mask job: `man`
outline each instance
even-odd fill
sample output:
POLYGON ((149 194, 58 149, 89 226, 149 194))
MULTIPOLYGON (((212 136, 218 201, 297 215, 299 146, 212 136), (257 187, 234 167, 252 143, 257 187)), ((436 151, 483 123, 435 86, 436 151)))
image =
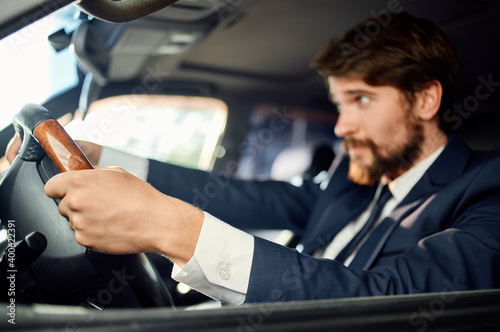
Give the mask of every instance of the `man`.
MULTIPOLYGON (((207 173, 152 161, 138 162, 150 184, 121 169, 109 168, 65 173, 55 176, 46 184, 45 191, 50 197, 62 199, 59 205, 60 214, 68 216, 78 242, 97 251, 114 254, 153 252, 163 254, 175 263, 173 277, 223 302, 232 303, 298 300, 491 288, 500 287, 500 157, 496 154, 471 152, 457 137, 447 135, 444 113, 458 98, 459 58, 453 43, 431 23, 403 14, 391 15, 391 21, 366 43, 359 45, 357 34, 378 21, 373 17, 350 29, 344 36, 331 42, 315 59, 314 64, 327 81, 332 100, 338 105, 339 117, 334 132, 343 139, 346 155, 336 159, 328 182, 318 185, 307 180, 299 188, 283 182, 229 180, 223 173, 207 173), (302 237, 297 250, 286 248, 242 232, 234 227, 291 229, 302 237), (187 203, 194 200, 193 189, 216 184, 220 192, 208 204, 205 213, 187 203)), ((90 145, 90 150, 96 159, 107 159, 111 150, 90 145)))

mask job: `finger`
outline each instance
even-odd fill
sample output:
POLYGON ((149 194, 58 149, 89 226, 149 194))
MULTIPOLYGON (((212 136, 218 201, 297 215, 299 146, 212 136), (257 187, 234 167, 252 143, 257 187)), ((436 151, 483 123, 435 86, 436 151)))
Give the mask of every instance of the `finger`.
MULTIPOLYGON (((71 229, 75 230, 74 226, 73 219, 66 216, 68 219, 68 223, 71 229)), ((59 210, 59 211, 61 215, 65 216, 61 211, 60 207, 59 210)))
POLYGON ((71 175, 69 171, 65 173, 61 173, 54 176, 48 180, 44 187, 45 193, 48 196, 55 199, 60 199, 66 196, 69 186, 68 179, 71 175))
POLYGON ((97 170, 112 171, 116 171, 124 173, 125 172, 129 172, 124 169, 118 166, 96 166, 95 169, 97 170))
POLYGON ((16 135, 10 140, 6 150, 5 156, 10 165, 13 161, 19 152, 22 142, 20 138, 16 135))
MULTIPOLYGON (((93 168, 96 170, 105 171, 109 171, 119 173, 126 175, 133 175, 130 172, 118 166, 97 166, 93 168)), ((135 175, 134 176, 135 178, 135 175)))
POLYGON ((58 205, 58 210, 61 215, 67 218, 68 218, 69 224, 72 229, 74 229, 73 224, 73 220, 71 217, 70 213, 72 212, 67 203, 67 199, 66 198, 62 198, 58 205))

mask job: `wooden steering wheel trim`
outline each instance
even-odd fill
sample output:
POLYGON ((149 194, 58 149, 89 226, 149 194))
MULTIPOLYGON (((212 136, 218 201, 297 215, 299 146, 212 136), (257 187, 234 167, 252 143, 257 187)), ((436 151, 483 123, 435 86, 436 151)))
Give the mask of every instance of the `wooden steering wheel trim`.
POLYGON ((93 169, 93 166, 85 156, 78 146, 67 134, 60 124, 55 120, 48 120, 39 124, 34 130, 33 135, 38 142, 43 148, 47 154, 52 160, 55 165, 60 172, 89 169, 93 169))

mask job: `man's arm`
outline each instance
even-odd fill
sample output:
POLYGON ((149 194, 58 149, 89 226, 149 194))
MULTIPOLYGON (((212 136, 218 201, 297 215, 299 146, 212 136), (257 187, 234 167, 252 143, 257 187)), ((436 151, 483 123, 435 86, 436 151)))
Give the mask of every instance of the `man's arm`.
POLYGON ((299 187, 281 181, 249 181, 239 180, 231 176, 227 171, 217 170, 209 172, 186 168, 153 160, 148 160, 91 143, 79 141, 78 143, 84 152, 92 156, 92 163, 104 166, 119 166, 124 168, 148 182, 164 194, 178 198, 203 210, 238 228, 251 229, 288 229, 300 234, 305 227, 311 211, 321 190, 319 185, 311 181, 306 181, 299 187))
MULTIPOLYGON (((211 234, 212 238, 205 237, 196 247, 198 254, 193 256, 186 268, 175 273, 175 277, 208 295, 228 303, 240 303, 244 301, 249 276, 253 250, 253 237, 247 234, 222 223, 210 216, 211 223, 205 220, 202 224, 207 234, 211 234), (220 264, 229 264, 227 268, 230 272, 230 277, 220 278, 220 264), (220 234, 221 229, 230 231, 226 237, 220 234), (231 249, 226 247, 231 244, 231 240, 236 241, 231 249), (214 269, 209 265, 215 262, 213 258, 217 258, 214 269), (195 273, 197 279, 192 279, 195 273), (215 246, 214 243, 223 245, 215 246)), ((94 156, 93 162, 102 165, 113 165, 117 159, 121 161, 121 166, 138 166, 129 169, 144 179, 148 173, 148 165, 156 163, 161 172, 158 176, 167 185, 166 190, 178 197, 182 195, 183 190, 189 194, 190 188, 187 183, 197 186, 195 179, 205 185, 212 185, 216 182, 222 188, 237 181, 231 179, 224 183, 220 174, 203 172, 146 160, 136 157, 108 148, 99 147, 99 151, 94 151, 95 144, 79 142, 82 149, 94 156)), ((79 224, 81 219, 90 218, 98 218, 91 215, 85 216, 89 211, 79 207, 80 202, 64 204, 69 200, 65 199, 61 205, 60 210, 65 215, 70 216, 70 225, 75 228, 78 241, 92 247, 96 250, 113 253, 118 253, 129 250, 159 250, 158 242, 152 249, 135 249, 131 247, 119 248, 113 247, 112 240, 108 243, 90 242, 84 242, 92 239, 96 235, 89 232, 86 236, 86 229, 76 229, 87 226, 79 224), (110 247, 103 247, 104 243, 110 247)), ((115 203, 107 198, 115 196, 110 193, 103 197, 108 179, 102 179, 103 183, 98 195, 92 194, 88 191, 91 183, 96 179, 80 172, 84 186, 70 185, 71 192, 80 192, 98 200, 93 205, 97 207, 104 202, 115 203)), ((177 267, 183 267, 192 253, 178 261, 169 250, 162 253, 178 263, 177 267)), ((113 231, 108 231, 109 235, 117 232, 117 239, 124 243, 127 239, 121 236, 119 228, 124 225, 120 225, 113 231)), ((158 234, 162 233, 162 228, 168 228, 158 224, 150 223, 152 227, 158 229, 158 234)), ((149 218, 139 216, 135 222, 149 224, 143 221, 149 218)), ((49 184, 48 195, 67 195, 63 193, 52 193, 49 184)), ((114 224, 106 218, 104 213, 102 223, 114 224)), ((126 197, 119 198, 124 192, 114 198, 126 202, 126 197)), ((129 193, 142 191, 138 189, 129 188, 129 193)), ((135 201, 140 202, 143 195, 135 196, 135 201)), ((277 187, 289 187, 284 183, 278 183, 277 187)), ((265 187, 267 192, 272 183, 268 182, 265 187)), ((169 237, 164 237, 165 244, 169 244, 169 237)), ((218 201, 224 208, 228 207, 224 202, 218 201)), ((97 225, 96 232, 103 234, 99 229, 97 225)), ((259 187, 258 181, 252 184, 259 187)), ((114 170, 126 174, 123 170, 114 170)), ((140 215, 147 215, 146 210, 140 215)), ((300 192, 300 188, 292 187, 300 192)), ((126 204, 130 209, 133 205, 126 204)), ((241 212, 240 217, 246 216, 241 212)), ((159 205, 155 208, 161 210, 159 205)), ((268 225, 263 227, 272 227, 268 225)))
MULTIPOLYGON (((500 180, 497 173, 500 168, 500 160, 496 159, 476 172, 471 172, 432 197, 432 201, 419 216, 409 216, 425 230, 427 224, 443 230, 424 237, 406 249, 405 253, 397 255, 390 261, 374 267, 367 271, 351 269, 336 261, 314 258, 274 244, 259 238, 255 238, 252 268, 245 302, 260 302, 302 300, 432 292, 496 288, 500 287, 500 207, 500 180), (446 200, 449 204, 443 205, 446 200)), ((393 241, 406 242, 403 237, 393 241)), ((397 233, 405 236, 405 229, 397 233)))
POLYGON ((218 170, 208 172, 186 168, 151 160, 149 166, 149 172, 147 181, 164 194, 172 196, 194 205, 233 226, 244 229, 289 229, 299 234, 305 227, 317 197, 321 192, 319 185, 310 181, 304 181, 303 186, 297 187, 285 182, 275 181, 249 181, 236 179, 226 172, 218 170))

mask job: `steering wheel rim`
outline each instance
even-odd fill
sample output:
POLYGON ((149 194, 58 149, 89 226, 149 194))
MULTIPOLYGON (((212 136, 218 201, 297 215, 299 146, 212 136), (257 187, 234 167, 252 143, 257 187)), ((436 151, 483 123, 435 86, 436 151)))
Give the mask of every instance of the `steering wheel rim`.
MULTIPOLYGON (((14 117, 14 127, 22 142, 18 156, 11 166, 14 172, 20 166, 12 167, 23 162, 36 162, 38 167, 47 155, 59 172, 74 171, 94 168, 90 162, 78 146, 57 121, 44 107, 36 104, 27 104, 14 117)), ((160 275, 153 264, 145 254, 119 255, 108 255, 94 252, 87 248, 81 252, 85 257, 79 257, 80 261, 87 259, 99 275, 104 273, 120 280, 126 280, 127 285, 131 287, 136 299, 127 304, 133 306, 138 304, 143 307, 174 306, 172 298, 160 275)), ((73 236, 71 246, 81 247, 76 241, 73 236)), ((9 178, 9 169, 3 179, 9 178)), ((46 174, 47 176, 44 182, 54 174, 46 174)), ((36 228, 30 231, 38 231, 36 228)), ((53 205, 56 210, 57 205, 53 205)))
POLYGON ((130 0, 123 0, 119 1, 113 0, 82 0, 78 5, 82 10, 89 14, 102 20, 103 20, 115 23, 121 23, 130 21, 147 15, 170 5, 178 1, 179 0, 144 0, 140 1, 130 0))

